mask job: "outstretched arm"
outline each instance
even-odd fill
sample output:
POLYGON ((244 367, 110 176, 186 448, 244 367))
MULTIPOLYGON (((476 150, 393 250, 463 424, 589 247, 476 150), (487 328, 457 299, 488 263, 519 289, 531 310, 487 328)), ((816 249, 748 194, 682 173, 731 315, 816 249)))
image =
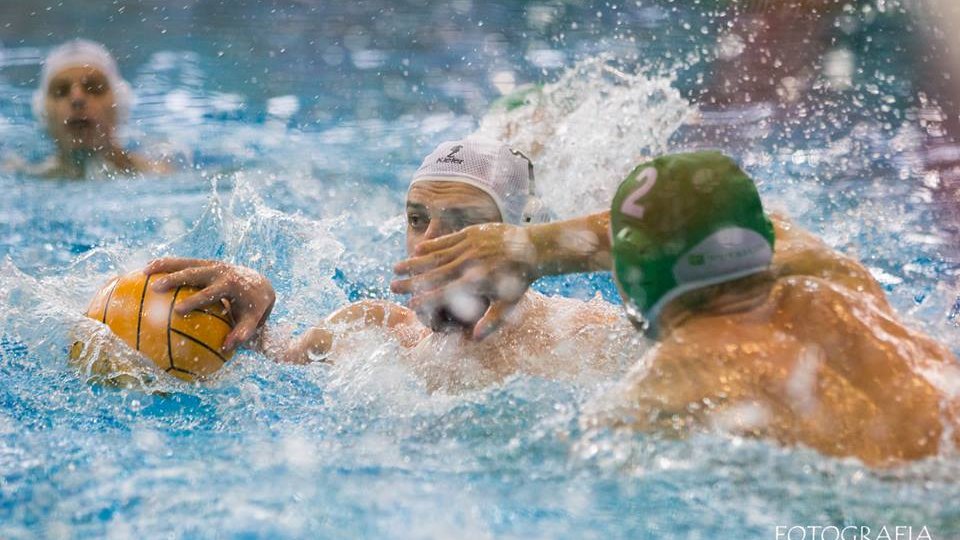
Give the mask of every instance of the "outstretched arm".
POLYGON ((380 300, 365 300, 347 306, 335 312, 320 324, 310 329, 278 356, 280 360, 291 363, 303 364, 315 361, 324 361, 336 352, 337 341, 342 337, 354 331, 370 327, 381 327, 398 338, 402 345, 410 347, 415 344, 424 329, 419 324, 413 311, 391 302, 380 300))
MULTIPOLYGON (((481 339, 496 330, 531 283, 544 276, 591 271, 609 271, 612 266, 608 211, 569 220, 527 227, 520 227, 499 223, 468 227, 457 233, 422 243, 416 247, 415 257, 396 264, 395 272, 403 277, 390 284, 395 293, 415 294, 410 306, 426 311, 459 291, 486 296, 492 303, 474 329, 474 338, 481 339)), ((781 216, 772 215, 776 237, 774 269, 778 276, 812 275, 872 296, 884 307, 888 306, 883 290, 870 273, 861 263, 830 248, 818 238, 781 216)))
POLYGON ((543 276, 592 271, 609 271, 612 263, 608 211, 564 221, 524 227, 493 223, 468 227, 456 233, 419 244, 413 258, 397 263, 395 273, 406 277, 394 281, 390 286, 395 293, 416 295, 410 305, 426 311, 458 292, 485 296, 491 300, 490 306, 473 331, 475 338, 482 339, 498 328, 507 314, 533 282, 543 276))
POLYGON ((174 310, 181 313, 226 301, 237 324, 226 339, 223 348, 226 352, 245 345, 271 359, 280 362, 305 363, 323 358, 332 351, 338 338, 352 330, 373 326, 381 326, 396 334, 403 345, 410 346, 416 343, 421 329, 412 311, 392 303, 378 300, 367 300, 344 307, 296 340, 280 329, 266 327, 265 323, 275 302, 275 293, 269 281, 251 269, 217 261, 179 258, 166 258, 153 261, 145 268, 145 274, 169 273, 153 283, 152 287, 159 292, 182 286, 200 287, 200 292, 178 302, 174 310))

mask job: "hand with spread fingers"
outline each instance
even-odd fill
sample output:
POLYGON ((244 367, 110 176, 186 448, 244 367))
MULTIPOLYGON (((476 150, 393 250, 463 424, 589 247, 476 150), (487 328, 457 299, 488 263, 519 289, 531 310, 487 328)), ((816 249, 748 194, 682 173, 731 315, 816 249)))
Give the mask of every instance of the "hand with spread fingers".
POLYGON ((473 327, 473 338, 482 339, 496 331, 533 282, 544 276, 578 271, 610 270, 609 213, 603 212, 570 221, 523 227, 501 223, 486 223, 465 228, 455 233, 418 244, 413 257, 397 264, 394 268, 396 274, 407 277, 392 281, 391 288, 394 293, 415 295, 409 304, 424 318, 431 320, 438 308, 457 298, 481 297, 487 300, 486 310, 473 327))
POLYGON ((223 302, 229 307, 236 323, 223 345, 224 351, 231 351, 252 339, 260 326, 264 324, 271 311, 275 301, 275 292, 268 279, 249 268, 208 260, 170 257, 151 261, 143 271, 147 274, 168 273, 150 286, 159 293, 181 286, 195 287, 201 289, 198 293, 178 302, 174 309, 179 313, 184 314, 196 309, 223 302))
MULTIPOLYGON (((415 250, 415 257, 396 264, 395 273, 409 277, 394 281, 390 288, 397 293, 414 295, 410 305, 428 325, 434 326, 437 310, 449 303, 465 307, 468 311, 471 303, 457 302, 458 298, 485 298, 490 302, 472 330, 475 339, 482 339, 494 331, 536 278, 536 253, 526 231, 521 227, 500 223, 487 223, 466 228, 456 233, 420 243, 415 250)), ((461 320, 471 317, 457 315, 455 307, 453 315, 461 320)))

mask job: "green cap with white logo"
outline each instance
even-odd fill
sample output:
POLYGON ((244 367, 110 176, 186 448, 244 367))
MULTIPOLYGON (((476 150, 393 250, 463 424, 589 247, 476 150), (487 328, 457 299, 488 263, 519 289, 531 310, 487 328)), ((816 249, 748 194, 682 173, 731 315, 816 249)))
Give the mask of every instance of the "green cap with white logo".
POLYGON ((689 291, 734 280, 766 270, 772 261, 774 241, 773 226, 763 209, 755 184, 732 159, 713 151, 667 155, 636 167, 619 187, 611 208, 611 224, 613 243, 614 274, 629 316, 637 323, 654 330, 661 310, 668 302, 689 291))

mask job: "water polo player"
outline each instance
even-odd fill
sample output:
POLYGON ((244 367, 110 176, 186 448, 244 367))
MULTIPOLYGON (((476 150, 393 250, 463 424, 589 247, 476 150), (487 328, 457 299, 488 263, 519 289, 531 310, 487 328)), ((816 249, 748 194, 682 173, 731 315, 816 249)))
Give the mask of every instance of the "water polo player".
POLYGON ((81 178, 93 176, 127 175, 146 172, 165 172, 168 168, 165 164, 154 163, 121 147, 117 137, 118 128, 128 117, 133 101, 133 94, 129 84, 121 77, 115 59, 103 45, 85 40, 73 40, 58 46, 44 59, 39 86, 33 95, 33 110, 56 145, 56 153, 40 166, 26 168, 29 173, 50 177, 81 178))
POLYGON ((830 455, 854 456, 873 466, 931 455, 959 441, 960 398, 944 383, 958 378, 956 359, 944 346, 900 323, 880 287, 861 263, 827 248, 821 241, 781 218, 768 218, 752 180, 731 160, 713 151, 665 156, 636 168, 620 187, 610 211, 573 220, 518 229, 506 223, 471 227, 449 236, 421 243, 414 258, 397 265, 400 272, 414 275, 393 284, 396 292, 419 292, 418 303, 466 288, 493 300, 479 333, 495 326, 517 297, 515 290, 503 295, 498 283, 527 284, 544 275, 612 268, 630 317, 658 342, 626 376, 616 390, 594 403, 593 423, 682 433, 703 425, 718 425, 737 433, 770 437, 786 444, 802 443, 830 455))
MULTIPOLYGON (((336 358, 344 346, 344 338, 368 327, 383 328, 408 351, 407 359, 420 367, 429 359, 434 367, 425 374, 435 386, 455 386, 464 382, 452 371, 471 359, 482 365, 481 378, 488 383, 520 370, 549 376, 591 369, 607 373, 616 365, 612 357, 595 351, 610 349, 606 330, 619 324, 628 329, 615 306, 598 299, 587 302, 538 294, 518 284, 517 301, 510 320, 495 338, 479 342, 464 337, 489 306, 483 295, 454 294, 437 303, 415 303, 408 307, 381 300, 366 300, 343 308, 295 341, 280 340, 267 331, 258 346, 270 356, 300 363, 319 358, 336 358), (444 348, 454 352, 457 360, 444 367, 436 363, 440 340, 456 339, 456 346, 444 348), (555 353, 557 343, 569 342, 573 348, 563 354, 555 353), (571 362, 570 350, 591 352, 571 362)), ((406 248, 412 256, 419 244, 477 224, 502 222, 518 227, 543 219, 544 212, 534 194, 533 167, 529 160, 500 143, 478 140, 444 142, 427 156, 411 181, 406 202, 407 227, 406 248)), ((268 281, 252 271, 218 262, 183 259, 162 259, 149 264, 146 273, 172 272, 153 285, 160 290, 188 284, 205 290, 176 308, 185 311, 226 298, 231 302, 237 326, 226 342, 228 348, 251 339, 272 305, 274 294, 268 281)))

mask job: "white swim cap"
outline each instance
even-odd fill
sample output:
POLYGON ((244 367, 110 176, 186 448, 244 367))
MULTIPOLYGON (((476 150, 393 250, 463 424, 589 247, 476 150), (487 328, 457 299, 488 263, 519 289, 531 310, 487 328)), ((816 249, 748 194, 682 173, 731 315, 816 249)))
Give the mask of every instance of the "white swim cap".
POLYGON ((419 181, 445 181, 465 183, 482 190, 494 200, 504 222, 517 225, 546 221, 546 212, 541 201, 535 196, 533 164, 526 156, 502 143, 487 139, 467 139, 460 141, 448 141, 440 144, 432 153, 427 156, 411 180, 411 187, 419 181))
POLYGON ((134 97, 130 86, 120 75, 116 61, 110 53, 102 44, 82 39, 76 39, 62 44, 51 51, 43 62, 40 79, 40 84, 33 96, 33 114, 40 120, 45 120, 45 100, 52 77, 66 68, 90 66, 97 69, 105 75, 115 97, 118 118, 121 122, 127 118, 134 101, 134 97))

